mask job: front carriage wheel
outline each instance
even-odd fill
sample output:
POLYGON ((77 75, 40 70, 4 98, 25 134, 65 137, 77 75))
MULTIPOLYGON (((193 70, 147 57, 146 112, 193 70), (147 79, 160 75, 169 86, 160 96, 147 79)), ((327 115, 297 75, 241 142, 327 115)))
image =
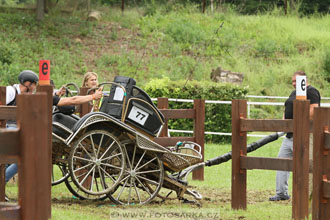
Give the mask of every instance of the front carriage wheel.
POLYGON ((71 151, 69 159, 69 168, 72 181, 76 186, 86 193, 92 195, 103 195, 108 193, 114 189, 119 183, 124 171, 125 165, 125 157, 122 146, 116 137, 111 133, 105 130, 91 130, 80 137, 74 144, 71 151))
POLYGON ((134 143, 127 142, 122 144, 124 148, 126 157, 126 166, 124 174, 120 181, 120 183, 113 192, 108 194, 111 201, 115 202, 117 204, 127 205, 136 204, 146 204, 150 202, 158 193, 162 186, 164 178, 164 172, 163 165, 156 153, 149 151, 143 150, 137 147, 138 146, 134 143))

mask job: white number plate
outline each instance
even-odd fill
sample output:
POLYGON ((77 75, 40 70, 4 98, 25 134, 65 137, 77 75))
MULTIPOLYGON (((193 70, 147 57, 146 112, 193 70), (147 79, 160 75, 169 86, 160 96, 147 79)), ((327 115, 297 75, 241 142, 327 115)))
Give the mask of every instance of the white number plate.
POLYGON ((133 106, 128 116, 128 118, 142 125, 144 125, 149 115, 148 113, 140 109, 135 106, 133 106))

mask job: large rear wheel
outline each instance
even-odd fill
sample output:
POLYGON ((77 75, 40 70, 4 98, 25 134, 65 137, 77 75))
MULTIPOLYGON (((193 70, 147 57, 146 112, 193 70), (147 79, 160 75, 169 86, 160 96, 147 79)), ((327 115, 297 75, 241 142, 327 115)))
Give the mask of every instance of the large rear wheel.
POLYGON ((92 195, 103 195, 108 193, 113 190, 119 183, 119 181, 124 172, 125 166, 125 157, 122 146, 116 137, 108 131, 104 130, 91 130, 80 137, 74 144, 69 157, 69 168, 71 177, 76 186, 86 193, 92 195))

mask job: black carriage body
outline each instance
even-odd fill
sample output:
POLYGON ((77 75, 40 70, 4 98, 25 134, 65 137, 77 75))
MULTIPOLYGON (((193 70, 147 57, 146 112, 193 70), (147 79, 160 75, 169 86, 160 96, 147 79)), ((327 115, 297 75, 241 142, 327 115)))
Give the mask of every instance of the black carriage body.
POLYGON ((136 86, 133 86, 132 94, 130 99, 128 100, 126 112, 125 117, 125 122, 139 128, 144 131, 156 137, 164 122, 164 117, 162 114, 153 103, 151 99, 145 91, 136 86))

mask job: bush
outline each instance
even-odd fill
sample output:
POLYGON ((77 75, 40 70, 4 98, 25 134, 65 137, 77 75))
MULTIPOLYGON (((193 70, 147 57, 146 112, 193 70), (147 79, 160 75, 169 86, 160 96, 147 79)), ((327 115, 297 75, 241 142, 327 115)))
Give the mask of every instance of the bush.
MULTIPOLYGON (((247 93, 247 89, 237 86, 229 84, 224 84, 208 82, 189 81, 187 84, 184 80, 178 81, 172 81, 168 78, 164 78, 162 79, 158 79, 152 80, 146 85, 144 89, 150 96, 155 98, 159 97, 163 97, 183 99, 193 99, 216 100, 225 100, 240 99, 244 98, 247 93)), ((231 132, 231 105, 223 104, 205 104, 205 131, 222 132, 231 132)), ((188 130, 193 130, 193 121, 188 119, 169 120, 169 129, 188 130)), ((227 143, 231 140, 229 136, 209 135, 205 135, 205 141, 216 143, 227 143)), ((193 108, 193 104, 189 103, 169 102, 169 109, 178 109, 193 108)), ((183 136, 177 133, 172 136, 183 136)))
POLYGON ((324 76, 327 81, 330 82, 330 50, 328 50, 327 52, 326 50, 323 60, 323 66, 324 76))

